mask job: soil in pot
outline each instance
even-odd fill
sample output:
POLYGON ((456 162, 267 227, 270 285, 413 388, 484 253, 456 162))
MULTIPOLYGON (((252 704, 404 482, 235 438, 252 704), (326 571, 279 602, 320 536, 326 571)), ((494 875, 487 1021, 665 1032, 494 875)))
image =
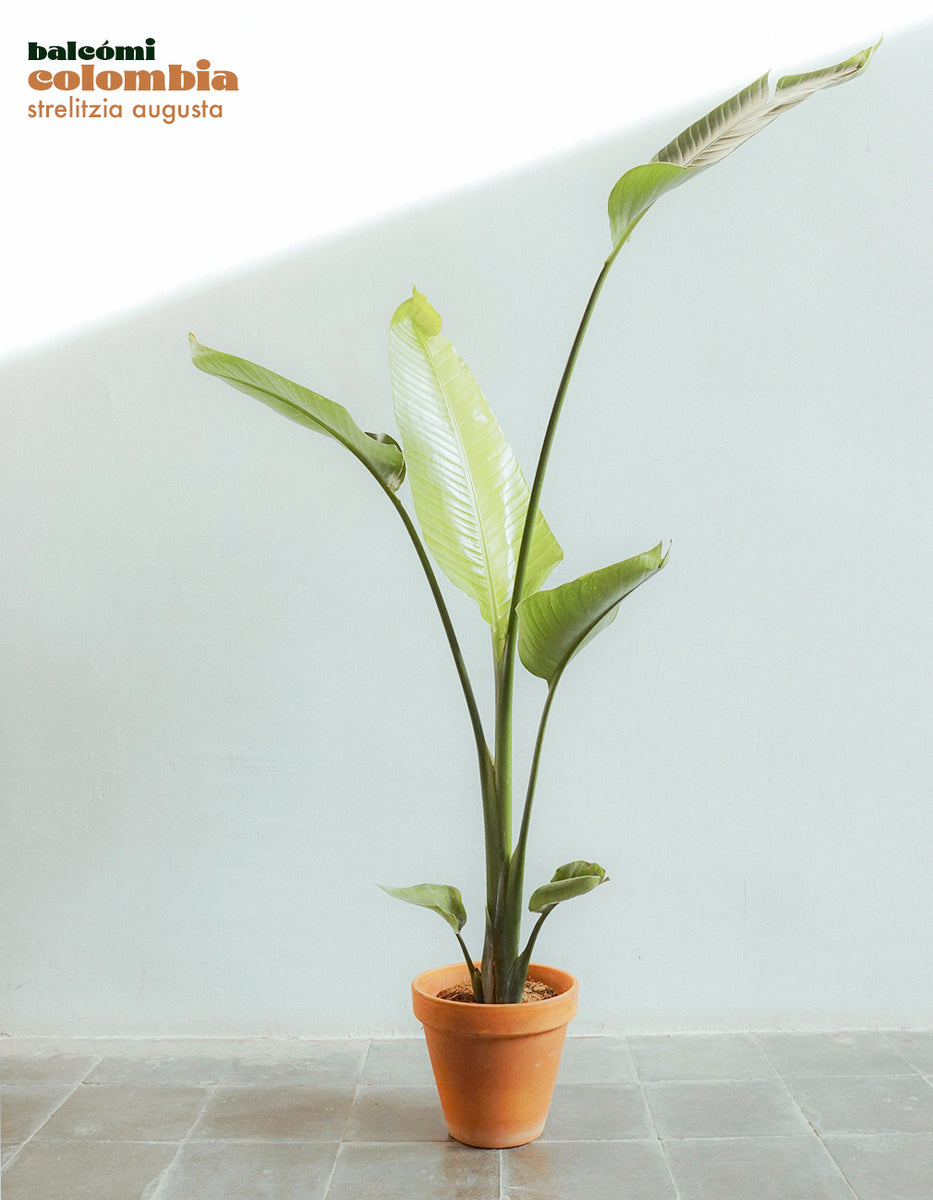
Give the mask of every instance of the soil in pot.
MULTIPOLYGON (((557 993, 553 988, 541 981, 528 979, 524 986, 521 1003, 534 1003, 554 997, 557 993)), ((469 982, 463 982, 443 989, 437 993, 438 998, 464 1003, 476 1003, 473 992, 469 982)))

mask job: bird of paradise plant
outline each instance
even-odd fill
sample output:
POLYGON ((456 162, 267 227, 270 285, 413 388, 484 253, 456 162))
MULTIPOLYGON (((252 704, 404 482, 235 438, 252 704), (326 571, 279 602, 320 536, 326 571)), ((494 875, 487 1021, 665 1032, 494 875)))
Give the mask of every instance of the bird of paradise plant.
POLYGON ((486 882, 485 939, 479 967, 461 936, 467 917, 459 889, 434 883, 384 890, 394 897, 437 912, 452 928, 465 958, 476 1002, 513 1003, 520 1001, 531 955, 543 923, 557 905, 593 890, 607 879, 603 867, 580 859, 559 867, 552 879, 532 892, 527 908, 538 917, 524 946, 520 947, 526 850, 544 736, 556 689, 573 656, 615 618, 621 601, 663 568, 668 556, 661 545, 547 590, 542 585, 563 555, 540 510, 541 495, 563 405, 595 305, 612 266, 639 223, 662 196, 726 156, 780 114, 820 90, 855 77, 865 69, 877 44, 833 66, 779 79, 772 93, 766 74, 690 126, 643 165, 628 170, 613 187, 608 202, 611 246, 580 321, 550 412, 530 488, 477 383, 441 330, 441 317, 417 290, 393 314, 389 335, 390 369, 399 439, 363 432, 341 405, 253 363, 191 341, 193 364, 295 421, 344 445, 372 476, 398 514, 416 552, 446 634, 475 741, 485 835, 486 882), (431 555, 450 580, 475 600, 492 633, 494 725, 489 738, 431 555), (517 839, 513 840, 512 720, 516 654, 526 669, 547 683, 526 784, 517 839), (399 494, 407 477, 421 535, 399 494))

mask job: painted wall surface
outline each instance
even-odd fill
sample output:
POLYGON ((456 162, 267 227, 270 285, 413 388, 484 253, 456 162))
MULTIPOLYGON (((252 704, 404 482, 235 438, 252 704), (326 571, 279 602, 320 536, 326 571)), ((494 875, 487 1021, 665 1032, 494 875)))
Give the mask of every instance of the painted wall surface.
MULTIPOLYGON (((13 1034, 331 1035, 414 1032, 406 988, 417 970, 457 956, 442 922, 389 900, 374 885, 439 880, 462 887, 477 949, 482 930, 482 838, 470 732, 442 633, 402 527, 353 458, 190 367, 185 335, 256 360, 345 404, 365 429, 392 429, 385 337, 390 315, 415 283, 436 306, 528 471, 578 317, 609 246, 603 205, 612 183, 720 97, 713 96, 653 124, 284 259, 0 366, 4 396, 2 457, 3 835, 0 845, 0 1029, 13 1034)), ((551 917, 539 951, 581 977, 580 1031, 928 1026, 933 1018, 933 832, 931 479, 930 328, 930 28, 888 40, 864 79, 809 100, 713 170, 663 200, 642 224, 609 279, 576 375, 542 508, 566 552, 562 580, 672 539, 671 562, 568 671, 551 720, 527 877, 534 886, 570 857, 597 858, 612 882, 551 917)), ((450 596, 471 665, 486 671, 487 635, 470 601, 450 596)), ((522 681, 526 745, 544 685, 522 681)))

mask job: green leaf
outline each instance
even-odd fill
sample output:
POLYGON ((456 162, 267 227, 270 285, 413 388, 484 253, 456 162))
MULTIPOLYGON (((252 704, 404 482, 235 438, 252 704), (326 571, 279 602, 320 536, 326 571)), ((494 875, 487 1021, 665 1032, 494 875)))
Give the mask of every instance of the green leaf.
POLYGON ((688 128, 655 155, 654 162, 676 164, 685 168, 696 169, 711 165, 725 157, 786 110, 795 106, 819 90, 845 82, 863 72, 880 42, 863 50, 843 62, 814 71, 780 78, 773 95, 770 91, 768 73, 755 81, 688 128))
POLYGON ((607 880, 606 871, 596 863, 576 860, 557 869, 550 882, 536 889, 530 898, 528 906, 530 912, 546 914, 557 904, 593 890, 607 880))
POLYGON ((667 557, 660 542, 654 549, 527 598, 519 606, 519 655, 526 668, 553 686, 570 659, 603 628, 614 620, 621 600, 666 565, 667 557))
POLYGON ((394 888, 378 884, 384 892, 393 897, 414 905, 427 908, 439 914, 451 927, 458 934, 468 920, 460 891, 456 888, 448 885, 422 884, 404 888, 394 888))
MULTIPOLYGON (((504 639, 516 563, 530 493, 524 475, 473 375, 441 332, 441 318, 422 295, 416 291, 394 314, 390 330, 390 364, 396 417, 404 450, 415 508, 426 542, 442 569, 454 584, 477 601, 484 619, 491 625, 497 649, 504 639)), ((563 555, 540 512, 536 517, 524 595, 536 590, 563 555)))
POLYGON ((308 389, 247 360, 204 346, 189 334, 193 364, 201 370, 223 380, 238 390, 260 400, 281 414, 317 432, 333 438, 347 448, 392 493, 398 489, 405 476, 405 464, 399 445, 387 434, 376 435, 363 432, 342 406, 308 389))
POLYGON ((619 250, 644 215, 657 199, 667 191, 685 181, 689 173, 688 169, 676 164, 654 162, 629 169, 615 184, 610 194, 608 206, 611 233, 614 253, 619 250))
POLYGON ((633 168, 620 178, 610 193, 609 212, 613 253, 617 253, 642 217, 659 197, 687 179, 692 174, 721 160, 786 110, 795 106, 817 91, 846 81, 862 73, 881 40, 873 46, 866 48, 843 62, 814 71, 780 78, 773 95, 770 91, 768 73, 756 80, 686 129, 657 153, 649 164, 633 168))

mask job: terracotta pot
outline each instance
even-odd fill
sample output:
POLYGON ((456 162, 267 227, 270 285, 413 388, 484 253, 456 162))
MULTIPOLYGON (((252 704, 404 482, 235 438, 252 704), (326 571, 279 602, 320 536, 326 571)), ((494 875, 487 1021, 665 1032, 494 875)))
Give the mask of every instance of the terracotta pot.
POLYGON ((436 993, 466 979, 466 966, 462 962, 424 972, 412 982, 414 1016, 422 1023, 444 1114, 451 1137, 469 1145, 488 1148, 514 1147, 535 1140, 543 1131, 558 1071, 567 1026, 577 1011, 578 983, 573 976, 559 969, 533 964, 528 974, 552 987, 558 994, 544 1001, 521 1004, 473 1004, 441 999, 436 993))

